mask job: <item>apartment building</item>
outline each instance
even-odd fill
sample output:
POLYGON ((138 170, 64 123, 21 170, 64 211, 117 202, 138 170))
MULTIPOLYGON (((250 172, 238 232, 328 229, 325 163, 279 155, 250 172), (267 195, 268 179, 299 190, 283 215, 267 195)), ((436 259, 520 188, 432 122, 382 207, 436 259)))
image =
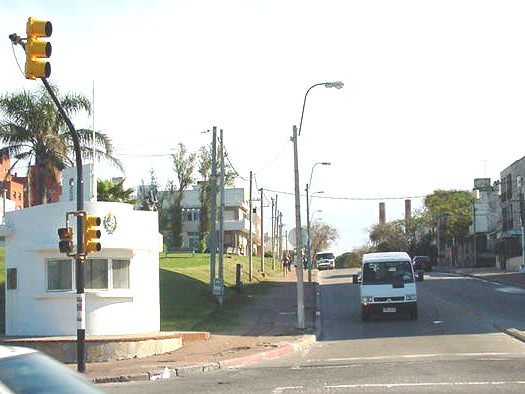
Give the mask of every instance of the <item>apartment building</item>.
MULTIPOLYGON (((249 230, 250 228, 249 215, 249 197, 247 192, 242 188, 225 189, 224 200, 224 244, 225 252, 243 255, 248 255, 249 230)), ((201 217, 201 204, 200 197, 201 185, 197 184, 190 190, 183 191, 182 208, 182 248, 186 249, 197 250, 199 242, 199 233, 201 217)), ((255 212, 252 216, 252 234, 253 252, 257 254, 257 246, 260 242, 260 221, 255 212)), ((166 209, 173 205, 174 196, 168 196, 164 195, 162 199, 164 208, 166 209)), ((217 202, 219 205, 220 199, 220 193, 217 194, 217 202)), ((219 218, 217 215, 217 232, 219 229, 218 222, 219 218)))

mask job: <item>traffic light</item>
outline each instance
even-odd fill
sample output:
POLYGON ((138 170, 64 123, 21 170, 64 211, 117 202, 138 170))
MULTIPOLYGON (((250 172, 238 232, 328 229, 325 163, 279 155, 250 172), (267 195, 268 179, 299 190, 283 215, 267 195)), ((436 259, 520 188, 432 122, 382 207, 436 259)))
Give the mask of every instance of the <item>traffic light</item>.
POLYGON ((40 40, 41 37, 50 37, 52 33, 52 26, 51 22, 38 20, 29 16, 26 29, 27 39, 25 46, 26 57, 25 72, 26 78, 34 80, 37 78, 48 78, 51 73, 51 64, 46 61, 38 59, 40 58, 50 58, 52 50, 51 43, 46 41, 40 40))
POLYGON ((97 227, 101 225, 101 221, 100 217, 90 215, 86 215, 84 222, 84 236, 85 252, 86 254, 101 251, 101 244, 97 241, 101 236, 101 231, 97 227))
POLYGON ((59 244, 59 249, 61 253, 66 253, 70 254, 73 253, 73 230, 70 226, 65 228, 59 228, 58 230, 58 234, 60 239, 59 244))

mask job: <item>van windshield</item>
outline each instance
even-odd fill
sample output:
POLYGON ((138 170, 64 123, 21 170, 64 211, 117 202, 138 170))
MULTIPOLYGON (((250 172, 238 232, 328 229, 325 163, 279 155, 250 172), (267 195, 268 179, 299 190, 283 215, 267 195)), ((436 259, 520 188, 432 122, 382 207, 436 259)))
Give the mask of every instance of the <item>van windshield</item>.
POLYGON ((376 263, 372 262, 364 264, 363 271, 362 284, 381 284, 404 283, 410 283, 414 282, 413 272, 410 262, 402 261, 395 261, 391 262, 384 262, 376 263))
POLYGON ((316 256, 317 261, 318 260, 325 259, 334 259, 334 254, 332 253, 318 253, 316 256))

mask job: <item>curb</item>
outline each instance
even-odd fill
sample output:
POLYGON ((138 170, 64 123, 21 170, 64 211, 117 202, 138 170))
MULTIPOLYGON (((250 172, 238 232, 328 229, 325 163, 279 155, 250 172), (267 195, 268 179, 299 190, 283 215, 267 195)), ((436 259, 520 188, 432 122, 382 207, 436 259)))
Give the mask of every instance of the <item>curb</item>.
POLYGON ((231 359, 213 363, 198 364, 175 368, 167 368, 168 373, 168 377, 160 376, 158 373, 154 374, 150 372, 140 373, 129 375, 102 377, 96 377, 91 380, 94 384, 138 381, 152 380, 195 375, 202 373, 214 371, 221 369, 226 369, 235 368, 251 364, 260 361, 271 359, 303 349, 316 342, 316 335, 303 335, 301 339, 293 343, 283 345, 271 350, 243 357, 231 359))
POLYGON ((525 333, 522 331, 518 330, 514 328, 508 328, 510 329, 505 329, 503 332, 511 336, 520 341, 525 342, 525 333))
POLYGON ((464 273, 456 271, 451 271, 451 274, 452 273, 463 276, 477 279, 488 282, 495 283, 508 286, 512 286, 521 288, 525 288, 525 284, 517 283, 511 283, 495 279, 485 277, 472 273, 464 273))
POLYGON ((494 323, 494 327, 500 331, 522 342, 525 342, 525 332, 514 328, 504 328, 499 326, 498 324, 494 323))

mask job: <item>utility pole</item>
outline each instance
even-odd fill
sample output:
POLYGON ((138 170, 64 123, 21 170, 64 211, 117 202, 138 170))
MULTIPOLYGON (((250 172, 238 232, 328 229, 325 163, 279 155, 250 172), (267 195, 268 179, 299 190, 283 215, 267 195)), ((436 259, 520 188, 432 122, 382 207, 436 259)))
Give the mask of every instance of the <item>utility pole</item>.
POLYGON ((275 229, 274 225, 275 209, 275 205, 273 197, 271 199, 272 212, 271 219, 271 235, 272 239, 271 243, 272 247, 272 270, 275 270, 275 258, 274 254, 275 250, 275 246, 274 229, 275 229))
POLYGON ((260 189, 261 209, 261 261, 260 259, 261 265, 261 272, 265 272, 264 259, 264 220, 263 222, 264 217, 263 213, 264 203, 263 188, 260 189))
POLYGON ((249 260, 249 280, 251 283, 252 279, 252 263, 253 265, 252 259, 253 249, 252 226, 253 217, 252 196, 252 177, 253 175, 251 170, 250 172, 250 176, 249 197, 249 237, 248 241, 249 253, 248 252, 249 260))
POLYGON ((224 283, 224 269, 223 265, 224 243, 224 207, 225 201, 224 178, 224 152, 223 133, 223 129, 220 129, 220 167, 221 165, 220 174, 220 196, 219 219, 219 275, 218 275, 220 283, 220 294, 217 296, 220 307, 223 303, 224 283))
POLYGON ((275 240, 273 247, 272 254, 274 257, 273 261, 274 261, 273 265, 273 269, 275 269, 275 257, 277 254, 277 248, 278 242, 277 238, 278 228, 278 194, 276 194, 275 199, 275 213, 274 222, 275 222, 274 226, 274 230, 273 232, 275 240))
POLYGON ((286 230, 285 233, 285 251, 288 252, 288 230, 286 230))
POLYGON ((525 270, 525 212, 523 187, 524 187, 523 183, 523 179, 520 175, 517 178, 517 183, 519 194, 520 214, 521 224, 522 238, 521 236, 522 244, 522 262, 523 266, 521 271, 525 270))
POLYGON ((279 217, 279 258, 281 262, 283 259, 283 250, 282 245, 283 247, 282 238, 282 226, 283 228, 282 219, 282 212, 280 212, 279 217))
POLYGON ((210 285, 213 291, 214 282, 215 278, 215 268, 216 246, 216 225, 217 203, 217 179, 216 146, 216 126, 213 127, 212 153, 211 194, 211 219, 210 250, 210 285))
POLYGON ((300 207, 300 192, 299 179, 298 158, 297 135, 297 129, 295 125, 293 127, 293 134, 292 138, 294 153, 294 170, 295 192, 295 205, 296 227, 295 235, 296 251, 295 260, 296 258, 297 286, 297 308, 298 328, 305 329, 304 291, 303 284, 302 250, 301 224, 300 207))
POLYGON ((308 282, 312 282, 312 265, 311 246, 311 242, 310 238, 311 234, 310 227, 310 222, 309 201, 309 184, 306 184, 306 197, 307 219, 307 232, 308 236, 307 243, 307 253, 308 275, 308 282))
POLYGON ((473 210, 473 224, 474 242, 474 246, 473 244, 474 250, 474 267, 477 267, 477 243, 476 224, 476 211, 475 200, 472 204, 473 210))

